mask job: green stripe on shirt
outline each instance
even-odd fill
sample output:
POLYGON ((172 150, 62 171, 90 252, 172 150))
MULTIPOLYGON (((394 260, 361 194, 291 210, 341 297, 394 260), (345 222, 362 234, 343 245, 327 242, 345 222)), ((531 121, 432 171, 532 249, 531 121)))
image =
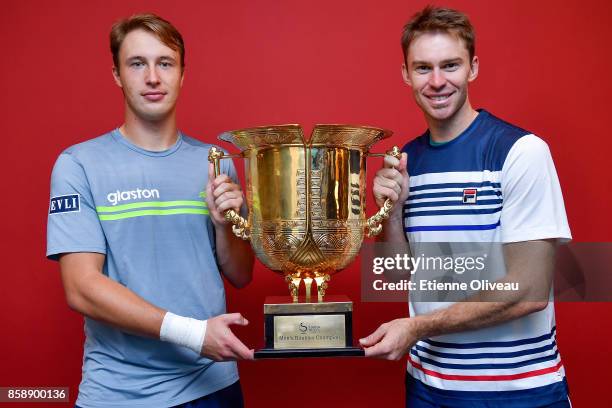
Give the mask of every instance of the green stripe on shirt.
POLYGON ((205 207, 207 206, 205 201, 186 200, 180 200, 176 201, 158 201, 138 202, 114 206, 99 206, 95 208, 98 213, 111 213, 138 208, 159 207, 177 207, 182 206, 201 207, 205 207))
POLYGON ((133 211, 123 213, 113 214, 99 214, 99 219, 102 221, 107 221, 146 216, 150 216, 154 215, 159 216, 167 215, 188 214, 200 214, 205 215, 209 214, 208 209, 186 208, 178 208, 174 209, 156 209, 133 211))

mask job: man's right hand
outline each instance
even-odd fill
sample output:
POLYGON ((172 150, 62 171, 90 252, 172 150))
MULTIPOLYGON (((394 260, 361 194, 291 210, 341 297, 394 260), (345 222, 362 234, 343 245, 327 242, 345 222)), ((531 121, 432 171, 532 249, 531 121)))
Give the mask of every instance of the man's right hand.
POLYGON ((385 155, 383 167, 375 175, 373 187, 373 191, 376 203, 381 208, 388 197, 395 205, 399 201, 399 206, 394 205, 392 213, 396 213, 399 211, 401 216, 401 209, 409 194, 409 177, 407 171, 407 154, 402 152, 400 160, 390 155, 385 155))
POLYGON ((250 360, 254 359, 254 350, 246 347, 233 333, 230 328, 230 325, 237 325, 244 326, 248 325, 248 321, 239 313, 232 313, 230 314, 223 314, 207 320, 207 325, 203 348, 201 354, 206 357, 216 361, 245 360, 250 360))

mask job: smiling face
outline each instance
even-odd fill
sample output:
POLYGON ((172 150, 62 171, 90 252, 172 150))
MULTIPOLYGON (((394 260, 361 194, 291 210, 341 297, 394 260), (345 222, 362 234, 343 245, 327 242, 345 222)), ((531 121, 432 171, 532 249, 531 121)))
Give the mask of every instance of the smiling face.
POLYGON ((121 44, 118 57, 119 67, 113 67, 113 73, 117 85, 122 88, 126 103, 126 116, 133 116, 145 121, 156 122, 164 119, 175 113, 176 105, 183 79, 183 72, 179 52, 170 48, 159 40, 153 33, 140 29, 128 33, 121 44))
POLYGON ((467 118, 472 112, 468 97, 468 83, 476 79, 478 72, 478 60, 476 56, 470 61, 469 52, 460 38, 448 32, 426 32, 415 37, 408 47, 406 64, 402 67, 404 80, 412 89, 415 100, 426 116, 427 120, 442 124, 467 118))

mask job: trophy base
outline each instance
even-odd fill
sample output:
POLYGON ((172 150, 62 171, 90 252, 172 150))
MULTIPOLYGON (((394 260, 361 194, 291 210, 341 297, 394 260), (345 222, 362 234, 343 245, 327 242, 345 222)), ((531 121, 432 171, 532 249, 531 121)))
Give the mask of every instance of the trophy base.
POLYGON ((352 347, 346 347, 348 348, 302 349, 268 349, 264 348, 254 352, 255 359, 295 358, 329 357, 362 357, 366 354, 363 349, 352 347))
POLYGON ((357 357, 364 356, 364 350, 353 346, 352 331, 352 302, 345 296, 328 296, 324 302, 313 301, 307 298, 301 298, 295 303, 290 296, 283 297, 267 297, 264 305, 265 331, 265 347, 255 352, 255 359, 275 358, 340 357, 357 357))

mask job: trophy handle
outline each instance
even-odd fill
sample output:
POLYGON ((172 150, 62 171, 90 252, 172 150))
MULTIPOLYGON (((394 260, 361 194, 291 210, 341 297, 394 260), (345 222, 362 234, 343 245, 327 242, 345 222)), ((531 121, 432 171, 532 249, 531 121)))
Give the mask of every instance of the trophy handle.
MULTIPOLYGON (((378 235, 382 230, 382 223, 384 219, 388 218, 390 212, 393 206, 393 204, 391 200, 387 198, 382 206, 377 213, 367 219, 366 224, 366 235, 370 237, 378 235)), ((401 157, 401 153, 398 146, 393 146, 393 148, 384 154, 369 154, 369 156, 374 157, 384 157, 385 155, 389 155, 399 159, 401 157)))
MULTIPOLYGON (((238 237, 244 240, 248 240, 250 237, 250 227, 247 220, 244 218, 233 209, 225 210, 224 218, 232 224, 232 232, 238 237)), ((208 159, 210 163, 213 163, 214 167, 214 174, 216 178, 220 173, 220 165, 219 163, 221 159, 234 158, 242 158, 238 155, 225 155, 223 151, 214 146, 212 146, 209 151, 208 159)))

